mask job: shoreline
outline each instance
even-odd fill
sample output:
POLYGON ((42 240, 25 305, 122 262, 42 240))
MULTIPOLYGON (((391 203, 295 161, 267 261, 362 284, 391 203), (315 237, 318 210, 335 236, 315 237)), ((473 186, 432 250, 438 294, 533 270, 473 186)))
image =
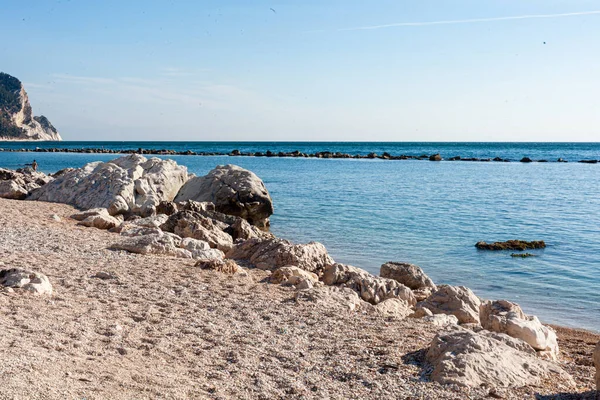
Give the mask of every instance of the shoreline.
POLYGON ((12 345, 5 353, 6 364, 0 372, 15 377, 6 387, 22 388, 23 382, 52 377, 51 389, 72 389, 68 397, 83 395, 80 382, 57 386, 73 368, 89 389, 111 398, 150 388, 163 395, 168 388, 169 397, 297 398, 354 397, 481 398, 500 394, 506 398, 575 395, 585 398, 594 393, 592 357, 600 336, 587 330, 544 326, 533 314, 525 314, 519 305, 505 300, 493 301, 478 297, 469 287, 435 284, 418 266, 404 263, 385 262, 378 275, 334 260, 320 242, 294 243, 267 232, 274 205, 263 182, 250 171, 234 166, 218 166, 203 177, 189 176, 186 168, 173 162, 134 155, 95 165, 93 169, 66 170, 52 178, 33 171, 5 171, 3 178, 11 200, 0 198, 0 323, 8 327, 5 336, 12 345), (43 373, 18 375, 13 367, 22 353, 37 355, 35 366, 43 373), (120 375, 124 371, 138 371, 143 366, 146 370, 141 379, 120 375), (111 385, 97 375, 119 374, 111 385), (122 187, 106 192, 98 181, 122 187), (286 376, 285 383, 256 384, 272 380, 286 376), (37 320, 33 329, 23 321, 32 316, 37 320), (159 371, 163 371, 158 386, 151 382, 159 371), (85 196, 72 197, 74 184, 85 196), (43 290, 24 286, 45 282, 43 290), (174 367, 164 373, 164 362, 174 367), (230 208, 232 196, 238 208, 230 208))
MULTIPOLYGON (((4 265, 29 267, 47 274, 56 291, 50 302, 40 296, 0 295, 0 322, 7 327, 3 337, 12 345, 4 351, 4 364, 0 370, 11 375, 3 389, 6 395, 44 393, 51 398, 82 396, 89 398, 173 397, 230 398, 311 398, 336 397, 387 398, 391 396, 446 399, 489 398, 489 388, 465 388, 422 380, 422 353, 439 329, 419 319, 387 317, 365 311, 333 308, 324 303, 317 306, 294 300, 294 287, 269 283, 267 271, 244 268, 245 274, 226 275, 196 268, 193 261, 166 256, 133 254, 106 250, 120 235, 97 229, 79 226, 69 216, 78 210, 66 204, 0 199, 0 253, 4 265), (17 361, 23 357, 37 360, 25 372, 17 361), (107 280, 94 278, 100 270, 115 277, 107 280), (32 314, 38 316, 34 326, 27 323, 32 314), (165 371, 165 362, 173 367, 165 371)), ((591 353, 600 335, 584 330, 558 326, 561 366, 577 380, 577 391, 566 393, 559 382, 546 382, 539 386, 495 389, 505 398, 571 398, 594 399, 593 367, 591 363, 591 353)))
MULTIPOLYGON (((567 159, 559 158, 555 160, 539 159, 535 160, 525 156, 518 160, 499 157, 485 158, 453 156, 449 157, 443 157, 438 153, 434 154, 408 155, 393 155, 387 152, 381 154, 371 153, 365 155, 326 151, 311 153, 303 153, 297 150, 290 152, 272 152, 268 149, 264 152, 241 152, 235 149, 229 152, 197 152, 189 150, 185 151, 179 151, 164 149, 148 149, 140 148, 136 150, 128 149, 80 148, 25 148, 16 149, 6 148, 0 148, 0 152, 31 153, 67 153, 127 155, 132 154, 171 156, 219 156, 242 157, 289 158, 345 159, 373 159, 394 161, 405 160, 423 160, 435 162, 448 161, 485 162, 556 163, 569 163, 567 159)), ((600 160, 592 159, 584 159, 570 162, 589 164, 599 164, 600 160)))

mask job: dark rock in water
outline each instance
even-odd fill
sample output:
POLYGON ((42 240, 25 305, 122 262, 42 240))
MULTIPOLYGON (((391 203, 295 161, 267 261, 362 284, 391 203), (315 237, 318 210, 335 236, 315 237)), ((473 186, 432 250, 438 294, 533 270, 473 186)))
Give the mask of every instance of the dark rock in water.
POLYGON ((439 153, 437 154, 431 155, 429 158, 430 161, 441 161, 442 159, 441 155, 439 153))
POLYGON ((543 163, 547 163, 548 161, 544 159, 540 159, 542 160, 538 160, 538 162, 543 163))
POLYGON ((567 161, 562 158, 558 158, 557 161, 557 162, 562 163, 564 163, 569 162, 567 161))
POLYGON ((524 163, 528 163, 533 162, 531 161, 533 160, 528 157, 524 157, 519 161, 524 163))
POLYGON ((518 240, 508 240, 510 241, 501 242, 487 243, 484 241, 477 242, 475 246, 479 249, 484 250, 516 250, 523 251, 527 249, 539 249, 547 247, 544 241, 532 241, 530 242, 518 240))
POLYGON ((461 157, 459 156, 455 156, 450 158, 449 157, 449 161, 456 161, 461 160, 461 157))
POLYGON ((377 158, 377 154, 375 153, 369 153, 367 156, 367 158, 372 159, 377 158))
POLYGON ((530 253, 513 253, 512 252, 511 257, 519 258, 523 258, 534 257, 534 255, 530 253))
POLYGON ((593 164, 597 164, 598 162, 598 160, 580 160, 579 163, 593 164))
POLYGON ((503 159, 499 157, 496 157, 492 160, 496 162, 500 162, 504 161, 503 159))

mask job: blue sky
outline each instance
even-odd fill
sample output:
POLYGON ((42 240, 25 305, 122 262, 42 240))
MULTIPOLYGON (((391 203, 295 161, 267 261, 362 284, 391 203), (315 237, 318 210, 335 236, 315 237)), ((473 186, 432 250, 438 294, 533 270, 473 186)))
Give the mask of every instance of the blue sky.
POLYGON ((264 140, 433 141, 599 141, 600 135, 600 3, 596 1, 374 1, 335 0, 269 1, 27 1, 3 0, 0 15, 0 70, 19 77, 25 84, 35 113, 47 115, 66 140, 264 140))

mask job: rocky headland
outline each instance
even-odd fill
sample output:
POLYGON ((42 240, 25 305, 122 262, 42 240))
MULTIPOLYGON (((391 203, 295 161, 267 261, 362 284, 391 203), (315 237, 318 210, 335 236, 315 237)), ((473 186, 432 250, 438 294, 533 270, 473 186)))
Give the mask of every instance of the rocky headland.
POLYGON ((595 398, 594 363, 600 368, 599 334, 544 325, 535 316, 525 314, 519 305, 509 300, 481 299, 467 287, 433 282, 419 266, 403 262, 387 262, 377 276, 354 266, 337 263, 319 242, 299 244, 275 236, 267 230, 274 206, 265 184, 253 172, 231 165, 217 167, 204 177, 195 177, 174 162, 135 154, 49 175, 27 170, 16 171, 0 170, 0 321, 3 327, 2 393, 10 398, 287 398, 459 399, 508 398, 561 399, 595 398))
POLYGON ((58 141, 62 140, 60 134, 45 116, 33 116, 32 109, 28 96, 23 85, 19 79, 5 73, 0 72, 0 141, 4 140, 41 141, 58 141))

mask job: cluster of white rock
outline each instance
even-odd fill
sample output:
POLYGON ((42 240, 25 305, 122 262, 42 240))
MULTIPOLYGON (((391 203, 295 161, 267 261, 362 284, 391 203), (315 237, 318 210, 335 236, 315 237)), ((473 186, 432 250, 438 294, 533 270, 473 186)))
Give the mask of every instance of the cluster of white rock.
MULTIPOLYGON (((416 265, 392 262, 382 265, 379 277, 357 267, 334 262, 321 243, 294 244, 263 230, 273 209, 270 197, 262 181, 253 173, 234 166, 219 167, 204 177, 189 178, 186 169, 172 162, 132 155, 105 163, 92 163, 81 169, 64 171, 49 182, 31 192, 28 198, 72 204, 85 210, 73 216, 81 225, 109 230, 119 235, 111 249, 142 254, 152 254, 198 260, 197 267, 235 274, 248 267, 271 271, 271 283, 295 286, 297 302, 334 303, 351 310, 359 309, 395 318, 420 318, 440 328, 425 357, 431 367, 431 380, 468 386, 514 387, 539 384, 544 379, 560 379, 567 386, 573 386, 573 379, 557 365, 559 350, 556 333, 533 316, 526 315, 518 305, 505 300, 483 301, 468 288, 461 286, 437 285, 416 265)), ((28 271, 11 272, 1 271, 0 283, 6 286, 29 288, 48 280, 28 271)), ((595 353, 595 364, 600 365, 600 346, 595 353)))

